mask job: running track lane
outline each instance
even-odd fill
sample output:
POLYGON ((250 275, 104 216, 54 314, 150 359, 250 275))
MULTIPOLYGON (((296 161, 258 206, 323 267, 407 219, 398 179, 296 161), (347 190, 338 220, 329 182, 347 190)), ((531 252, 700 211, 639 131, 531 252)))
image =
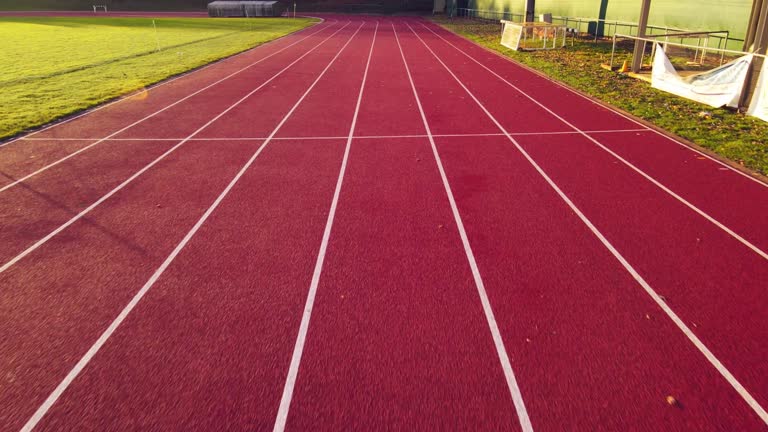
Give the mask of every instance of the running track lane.
MULTIPOLYGON (((594 429, 596 423, 607 430, 621 429, 626 423, 649 429, 663 423, 673 430, 730 429, 738 422, 736 429, 761 430, 765 426, 729 385, 658 308, 629 275, 543 181, 506 138, 477 139, 474 143, 447 138, 437 140, 446 152, 446 170, 456 186, 459 209, 466 214, 467 231, 476 248, 480 270, 485 275, 491 303, 499 306, 499 319, 535 429, 566 429, 577 423, 577 429, 594 429), (685 395, 685 411, 670 410, 663 398, 676 393, 685 395), (488 155, 474 164, 468 163, 488 151, 488 155)), ((404 49, 415 70, 435 59, 417 37, 403 38, 404 49)), ((470 119, 486 116, 477 106, 468 105, 463 113, 470 119)), ((425 110, 435 112, 439 107, 425 104, 425 110)))
MULTIPOLYGON (((763 312, 768 306, 764 297, 763 281, 768 280, 768 262, 762 257, 624 165, 615 163, 610 154, 599 149, 584 137, 577 135, 521 136, 518 141, 553 179, 596 226, 680 316, 739 380, 763 407, 768 405, 768 367, 762 359, 768 358, 768 317, 763 312), (734 333, 744 340, 734 344, 734 333), (723 298, 728 298, 729 302, 718 302, 723 298)), ((434 53, 451 63, 451 68, 507 130, 513 125, 497 114, 503 112, 503 106, 494 106, 494 100, 483 97, 482 89, 494 78, 471 62, 468 69, 462 55, 439 43, 434 53)), ((432 33, 421 31, 426 42, 436 41, 432 33)), ((495 91, 503 97, 512 88, 503 86, 495 91)))
POLYGON ((489 77, 482 82, 498 88, 497 84, 507 85, 498 77, 487 71, 479 70, 485 66, 529 95, 548 109, 581 130, 616 130, 641 127, 647 130, 643 133, 630 132, 617 134, 590 135, 602 145, 642 170, 655 179, 763 250, 768 252, 768 230, 763 228, 768 225, 768 186, 746 175, 644 126, 635 120, 628 118, 570 90, 511 61, 466 40, 435 25, 420 21, 413 24, 430 33, 436 34, 441 39, 429 45, 437 49, 444 44, 459 54, 453 65, 466 62, 475 64, 474 73, 478 76, 489 77))
MULTIPOLYGON (((517 420, 482 309, 428 142, 425 138, 405 139, 364 139, 352 140, 328 247, 319 277, 312 315, 291 401, 285 406, 288 430, 339 429, 373 430, 385 425, 390 429, 465 428, 516 430, 517 420)), ((425 133, 391 27, 385 20, 377 33, 355 135, 425 133)))
MULTIPOLYGON (((3 328, 9 336, 0 342, 2 376, 11 377, 0 397, 3 405, 13 408, 1 410, 2 429, 16 429, 22 425, 120 311, 231 179, 261 142, 189 141, 182 150, 171 155, 98 207, 1 275, 3 328)), ((307 57, 302 67, 319 73, 349 35, 340 33, 326 42, 336 48, 320 49, 307 57)), ((305 80, 290 79, 280 85, 285 89, 293 88, 293 96, 285 100, 271 100, 271 109, 285 113, 315 77, 305 80)), ((258 117, 250 122, 251 131, 265 135, 276 125, 258 117)))
MULTIPOLYGON (((300 319, 301 301, 311 274, 311 266, 342 152, 341 142, 274 141, 256 152, 251 148, 253 166, 242 165, 237 177, 227 177, 231 189, 218 188, 221 207, 209 207, 207 221, 199 231, 190 231, 192 240, 173 261, 145 298, 72 385, 40 424, 42 430, 116 429, 128 424, 138 429, 252 429, 273 423, 291 347, 280 342, 289 339, 300 319), (282 351, 283 367, 275 366, 282 351)), ((337 35, 335 54, 344 53, 342 42, 357 43, 366 37, 356 34, 357 22, 337 35)), ((297 94, 289 103, 294 107, 283 111, 283 120, 303 101, 297 94)), ((248 126, 250 133, 268 135, 255 119, 248 126)), ((322 55, 323 66, 331 66, 332 56, 322 55)), ((312 82, 303 82, 302 92, 308 92, 312 82)), ((273 109, 288 102, 274 100, 273 109)), ((355 56, 335 61, 360 61, 355 56)), ((319 108, 321 99, 314 97, 312 102, 319 108)))

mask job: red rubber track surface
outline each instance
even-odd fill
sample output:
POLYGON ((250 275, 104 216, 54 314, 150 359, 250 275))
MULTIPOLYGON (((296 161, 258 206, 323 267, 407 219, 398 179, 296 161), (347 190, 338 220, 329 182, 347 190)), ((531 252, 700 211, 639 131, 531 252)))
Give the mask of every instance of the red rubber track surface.
POLYGON ((0 378, 0 430, 58 430, 371 430, 390 429, 766 431, 768 399, 768 261, 768 188, 671 139, 421 19, 325 15, 325 22, 0 147, 0 378))

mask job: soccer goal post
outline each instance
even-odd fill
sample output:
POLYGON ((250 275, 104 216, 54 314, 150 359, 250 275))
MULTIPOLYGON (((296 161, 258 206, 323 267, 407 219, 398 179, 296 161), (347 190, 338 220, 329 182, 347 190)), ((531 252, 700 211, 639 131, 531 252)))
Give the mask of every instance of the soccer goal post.
POLYGON ((552 49, 565 46, 567 31, 566 27, 562 25, 545 22, 525 22, 521 23, 504 20, 500 20, 503 26, 501 38, 501 45, 514 50, 531 50, 552 49))
POLYGON ((93 11, 95 13, 100 12, 98 11, 103 11, 104 13, 108 12, 107 5, 92 5, 93 11))

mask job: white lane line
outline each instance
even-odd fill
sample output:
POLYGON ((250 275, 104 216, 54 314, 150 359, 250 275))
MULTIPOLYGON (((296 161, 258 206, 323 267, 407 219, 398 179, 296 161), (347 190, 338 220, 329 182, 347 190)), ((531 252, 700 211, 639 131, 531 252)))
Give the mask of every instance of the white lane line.
MULTIPOLYGON (((629 128, 627 129, 600 130, 569 131, 561 132, 567 134, 582 133, 595 134, 601 134, 605 133, 609 134, 614 133, 637 132, 646 132, 648 128, 629 128)), ((534 132, 533 135, 537 135, 534 132)))
MULTIPOLYGON (((594 104, 610 111, 640 126, 646 131, 650 131, 684 148, 699 154, 713 161, 746 178, 755 182, 764 187, 768 187, 768 184, 756 178, 752 177, 746 173, 729 165, 726 163, 698 149, 685 144, 676 139, 667 135, 663 132, 646 125, 634 118, 601 101, 589 97, 579 92, 524 64, 516 62, 494 51, 482 47, 480 48, 494 55, 515 65, 523 68, 538 76, 543 78, 560 87, 594 104)), ((460 48, 456 49, 463 52, 460 48)))
POLYGON ((5 271, 17 262, 44 244, 49 240, 84 216, 130 183, 170 154, 179 148, 204 129, 216 121, 265 86, 275 79, 295 64, 308 55, 348 25, 349 22, 343 26, 280 71, 212 119, 198 129, 189 136, 178 143, 106 194, 72 218, 13 258, 0 267, 0 273, 5 271))
POLYGON ((645 291, 715 368, 728 382, 764 422, 768 425, 768 414, 743 386, 707 347, 661 298, 635 269, 557 185, 524 149, 511 135, 505 133, 505 129, 499 122, 478 99, 415 31, 411 30, 422 43, 445 69, 495 124, 500 130, 506 134, 509 140, 528 161, 561 198, 640 285, 645 291))
POLYGON ((432 150, 453 215, 456 224, 460 235, 465 253, 469 263, 484 312, 492 337, 506 380, 521 427, 524 432, 532 432, 533 428, 518 384, 491 305, 466 232, 440 157, 416 88, 394 25, 392 26, 400 52, 416 101, 432 150))
MULTIPOLYGON (((353 139, 379 139, 402 138, 427 138, 426 134, 406 134, 402 135, 372 135, 354 136, 353 139)), ((347 139, 347 136, 294 136, 290 137, 275 137, 274 140, 320 140, 347 139)), ((193 138, 194 141, 239 141, 262 140, 266 137, 212 137, 210 138, 193 138)), ((519 136, 556 135, 580 134, 580 131, 557 131, 555 132, 511 132, 510 135, 519 136)), ((434 137, 479 137, 506 136, 501 133, 461 133, 457 134, 433 134, 434 137)), ((177 141, 184 138, 105 138, 104 141, 177 141)), ((89 141, 96 140, 99 138, 57 138, 53 139, 43 138, 25 138, 25 140, 34 141, 89 141)), ((583 131, 588 134, 611 133, 634 132, 647 132, 647 129, 619 129, 615 130, 607 130, 583 131)))
POLYGON ((710 222, 756 253, 764 259, 768 260, 768 254, 728 227, 679 195, 648 174, 601 143, 586 132, 581 130, 554 112, 549 108, 471 56, 460 49, 425 25, 421 24, 428 30, 471 60, 485 69, 512 88, 548 112, 553 116, 596 145, 672 197, 710 222))
MULTIPOLYGON (((30 432, 45 415, 58 399, 112 335, 144 296, 160 277, 215 210, 257 158, 273 137, 285 123, 348 45, 359 31, 362 26, 362 23, 331 60, 315 80, 278 124, 267 139, 256 151, 181 241, 109 326, 83 356, 27 422, 21 430, 23 432, 30 432)), ((346 27, 346 25, 329 36, 331 37, 346 27)))
MULTIPOLYGON (((568 135, 581 134, 581 131, 544 131, 542 132, 510 132, 509 134, 513 136, 531 136, 564 135, 568 135)), ((468 134, 432 134, 433 137, 476 137, 505 136, 503 133, 470 133, 468 134)), ((645 132, 647 129, 618 129, 614 130, 605 130, 585 131, 585 133, 590 133, 594 134, 607 133, 638 132, 645 132)))
POLYGON ((379 24, 377 20, 368 56, 354 112, 336 185, 316 262, 295 345, 274 426, 272 431, 279 432, 284 431, 288 415, 306 339, 311 316, 328 244, 331 233, 352 142, 369 68, 379 24))
POLYGON ((236 75, 256 65, 318 33, 329 27, 325 26, 316 31, 306 36, 281 49, 246 66, 176 101, 112 133, 106 137, 100 139, 64 157, 41 168, 0 188, 0 192, 2 192, 73 157, 131 128, 167 110, 236 75))
MULTIPOLYGON (((81 113, 53 123, 47 125, 42 128, 12 139, 4 143, 0 143, 0 147, 6 146, 18 141, 31 139, 30 137, 94 113, 103 109, 132 98, 142 93, 150 91, 171 83, 175 81, 192 75, 214 66, 223 64, 236 58, 255 51, 265 46, 272 45, 288 37, 299 35, 313 28, 320 27, 326 20, 320 18, 316 18, 322 21, 314 25, 300 30, 277 38, 245 51, 212 62, 208 64, 190 71, 184 72, 174 77, 148 86, 144 88, 119 97, 114 100, 92 108, 87 109, 81 113)), ((335 22, 335 20, 328 22, 335 22)))

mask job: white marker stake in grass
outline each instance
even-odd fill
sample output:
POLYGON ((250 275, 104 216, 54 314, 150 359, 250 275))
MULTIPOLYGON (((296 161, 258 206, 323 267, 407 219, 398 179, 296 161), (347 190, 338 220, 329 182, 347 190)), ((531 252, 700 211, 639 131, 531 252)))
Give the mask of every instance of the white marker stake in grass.
POLYGON ((155 20, 153 18, 152 22, 154 30, 154 33, 156 41, 156 51, 161 51, 159 37, 155 20))

